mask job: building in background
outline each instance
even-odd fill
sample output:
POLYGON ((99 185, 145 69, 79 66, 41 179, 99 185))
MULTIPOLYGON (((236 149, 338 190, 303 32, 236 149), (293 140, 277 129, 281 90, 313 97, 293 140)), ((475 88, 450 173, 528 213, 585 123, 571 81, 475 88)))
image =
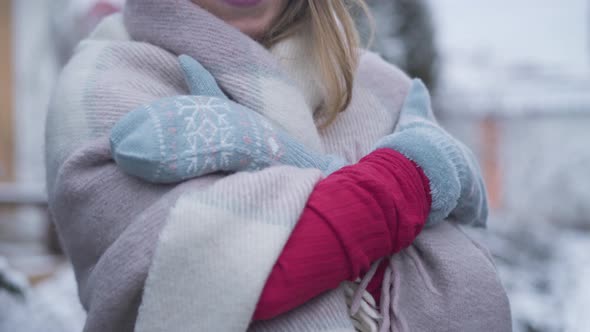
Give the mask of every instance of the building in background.
POLYGON ((440 109, 439 118, 450 131, 472 147, 477 153, 485 173, 491 200, 494 208, 487 232, 471 232, 487 245, 495 257, 500 276, 509 293, 515 331, 572 331, 577 332, 590 331, 590 318, 586 310, 590 305, 590 291, 586 276, 590 265, 590 187, 590 150, 587 145, 590 140, 590 14, 590 0, 505 0, 483 1, 455 0, 431 0, 431 4, 435 19, 440 50, 441 75, 436 101, 440 109))
POLYGON ((44 133, 46 112, 52 90, 60 70, 72 53, 77 43, 89 33, 102 17, 120 9, 123 1, 115 0, 8 0, 0 2, 0 138, 0 232, 0 256, 12 257, 11 263, 16 264, 28 273, 42 275, 51 269, 51 249, 56 247, 56 239, 51 235, 46 206, 44 158, 44 133), (31 257, 46 257, 50 264, 45 264, 43 259, 32 260, 31 257))
POLYGON ((590 139, 590 133, 586 128, 590 127, 590 38, 590 2, 586 0, 559 1, 555 0, 501 0, 474 4, 461 0, 432 0, 433 12, 438 23, 438 34, 441 47, 441 83, 437 93, 437 104, 441 108, 439 114, 447 127, 478 151, 485 171, 493 205, 502 212, 506 212, 518 219, 542 219, 561 224, 590 229, 590 191, 582 184, 590 182, 590 173, 582 170, 590 164, 590 151, 586 146, 590 139))

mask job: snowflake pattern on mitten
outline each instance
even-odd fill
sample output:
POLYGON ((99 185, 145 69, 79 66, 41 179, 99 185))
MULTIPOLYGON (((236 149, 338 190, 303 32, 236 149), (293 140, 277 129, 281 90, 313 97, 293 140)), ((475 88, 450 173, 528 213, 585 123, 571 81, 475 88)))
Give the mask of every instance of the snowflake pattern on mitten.
POLYGON ((113 157, 118 165, 127 173, 153 183, 172 183, 217 172, 253 171, 276 165, 288 165, 304 168, 317 168, 328 174, 344 166, 346 162, 340 158, 312 152, 259 114, 229 100, 216 97, 200 96, 178 96, 160 99, 150 104, 137 108, 118 121, 111 133, 111 147, 113 157))
POLYGON ((179 60, 191 95, 162 98, 147 105, 140 106, 126 115, 116 123, 111 133, 111 144, 113 159, 127 173, 153 183, 172 183, 216 172, 232 172, 257 170, 276 165, 288 165, 304 168, 317 168, 327 175, 347 164, 344 159, 311 151, 290 136, 279 126, 271 122, 262 115, 227 98, 216 82, 214 77, 197 61, 187 56, 180 56, 179 60))

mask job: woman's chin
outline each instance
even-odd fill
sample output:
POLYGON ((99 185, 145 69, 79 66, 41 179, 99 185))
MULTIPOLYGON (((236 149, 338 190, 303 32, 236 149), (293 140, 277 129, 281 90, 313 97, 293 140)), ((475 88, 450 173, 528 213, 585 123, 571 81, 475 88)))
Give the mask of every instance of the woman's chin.
POLYGON ((228 5, 245 9, 254 8, 262 3, 262 0, 221 0, 228 5))
POLYGON ((228 23, 245 34, 254 39, 257 39, 262 36, 267 29, 268 26, 270 26, 271 22, 265 23, 258 20, 247 20, 241 19, 241 20, 226 22, 228 23))
POLYGON ((288 2, 287 0, 191 0, 196 4, 200 6, 219 18, 238 29, 249 36, 255 38, 262 36, 283 11, 288 2))

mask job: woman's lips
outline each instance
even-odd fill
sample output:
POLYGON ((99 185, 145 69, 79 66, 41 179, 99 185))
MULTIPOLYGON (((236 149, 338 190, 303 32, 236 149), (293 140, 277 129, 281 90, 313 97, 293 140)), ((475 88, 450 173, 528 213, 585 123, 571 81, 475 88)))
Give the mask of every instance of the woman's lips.
POLYGON ((226 3, 233 6, 245 7, 254 6, 258 5, 262 0, 222 0, 226 3))

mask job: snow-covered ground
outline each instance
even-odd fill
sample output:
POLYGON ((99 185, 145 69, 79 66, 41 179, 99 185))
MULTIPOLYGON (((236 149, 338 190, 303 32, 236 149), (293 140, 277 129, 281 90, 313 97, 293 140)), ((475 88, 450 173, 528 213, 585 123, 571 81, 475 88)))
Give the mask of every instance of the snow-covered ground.
POLYGON ((78 301, 77 291, 73 272, 68 264, 60 265, 53 277, 33 287, 27 284, 25 277, 9 269, 0 256, 0 277, 6 278, 21 294, 11 293, 0 289, 0 332, 77 332, 82 331, 85 319, 85 313, 78 301))
POLYGON ((590 317, 587 312, 590 304, 590 285, 587 278, 590 272, 590 236, 571 229, 563 229, 547 223, 520 223, 507 216, 498 217, 491 220, 490 230, 482 231, 472 230, 468 232, 487 245, 494 254, 501 278, 509 294, 513 316, 515 332, 556 332, 560 331, 577 332, 590 332, 590 317))
MULTIPOLYGON (((582 117, 576 116, 571 118, 507 119, 500 122, 500 166, 503 177, 502 186, 502 209, 493 213, 488 230, 472 232, 490 248, 495 257, 502 281, 506 287, 511 301, 516 332, 536 331, 551 332, 564 331, 581 332, 590 331, 590 317, 587 313, 590 303, 590 284, 587 277, 590 272, 590 177, 590 150, 586 146, 590 139, 590 116, 582 117)), ((478 142, 471 140, 478 127, 468 122, 463 124, 451 123, 446 126, 461 138, 467 141, 477 149, 478 142)))

